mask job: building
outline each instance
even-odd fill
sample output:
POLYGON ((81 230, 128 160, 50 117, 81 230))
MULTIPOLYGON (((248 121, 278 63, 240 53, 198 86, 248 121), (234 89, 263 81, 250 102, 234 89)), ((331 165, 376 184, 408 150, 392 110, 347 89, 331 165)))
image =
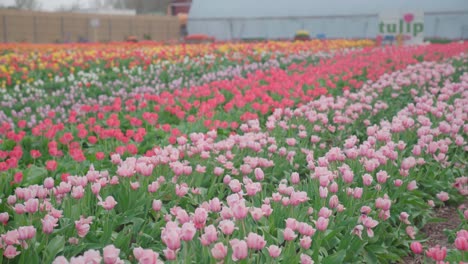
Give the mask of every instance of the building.
POLYGON ((132 9, 123 9, 105 8, 79 8, 81 9, 73 10, 73 12, 77 13, 94 14, 98 14, 117 15, 135 15, 137 14, 136 10, 132 9))
POLYGON ((194 0, 191 6, 188 18, 188 34, 206 34, 220 40, 265 39, 291 39, 297 30, 306 30, 314 37, 319 36, 329 38, 373 38, 377 35, 380 13, 386 11, 424 11, 424 33, 426 37, 433 38, 468 39, 468 0, 377 0, 283 0, 194 0))
POLYGON ((170 15, 187 14, 188 14, 192 3, 192 0, 172 0, 168 7, 168 12, 170 15))

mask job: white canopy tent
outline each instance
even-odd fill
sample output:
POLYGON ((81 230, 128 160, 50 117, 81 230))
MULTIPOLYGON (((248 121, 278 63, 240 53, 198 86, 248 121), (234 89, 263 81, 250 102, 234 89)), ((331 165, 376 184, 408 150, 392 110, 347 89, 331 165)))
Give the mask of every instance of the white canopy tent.
POLYGON ((468 0, 328 0, 324 1, 314 0, 193 0, 188 19, 188 34, 205 34, 214 37, 219 40, 229 40, 258 38, 271 39, 292 38, 296 31, 302 29, 309 31, 312 37, 323 34, 328 38, 374 38, 377 34, 379 13, 383 11, 424 11, 425 36, 456 39, 468 39, 468 0))

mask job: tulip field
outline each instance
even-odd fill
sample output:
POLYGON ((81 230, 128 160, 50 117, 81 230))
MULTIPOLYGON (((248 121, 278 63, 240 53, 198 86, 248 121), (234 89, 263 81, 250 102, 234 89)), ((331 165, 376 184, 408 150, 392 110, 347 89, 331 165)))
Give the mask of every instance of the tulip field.
POLYGON ((405 263, 468 263, 468 128, 468 42, 400 47, 376 47, 372 40, 312 40, 297 42, 183 44, 164 45, 149 42, 98 44, 0 44, 0 223, 0 251, 3 263, 281 263, 405 263), (455 229, 445 230, 448 243, 443 245, 429 243, 423 228, 428 223, 443 221, 435 216, 434 209, 455 206, 460 224, 455 229))

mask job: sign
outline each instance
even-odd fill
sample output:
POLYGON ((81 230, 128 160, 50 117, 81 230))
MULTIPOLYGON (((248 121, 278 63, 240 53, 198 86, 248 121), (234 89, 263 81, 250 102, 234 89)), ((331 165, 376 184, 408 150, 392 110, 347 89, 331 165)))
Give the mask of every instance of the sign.
POLYGON ((100 22, 99 18, 92 18, 90 21, 90 26, 94 28, 96 28, 100 26, 100 22))
POLYGON ((377 38, 382 40, 383 44, 415 45, 424 43, 424 12, 404 12, 388 11, 379 14, 378 34, 377 38))

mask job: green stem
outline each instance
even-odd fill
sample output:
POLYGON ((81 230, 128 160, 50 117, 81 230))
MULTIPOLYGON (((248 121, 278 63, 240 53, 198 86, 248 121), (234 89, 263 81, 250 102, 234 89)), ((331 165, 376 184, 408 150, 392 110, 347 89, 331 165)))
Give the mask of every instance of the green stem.
MULTIPOLYGON (((45 260, 47 255, 47 251, 45 250, 44 251, 43 257, 42 259, 42 263, 45 263, 45 260)), ((50 235, 46 234, 46 239, 44 249, 45 249, 47 248, 49 236, 50 235)), ((9 264, 9 261, 8 262, 9 264)))
POLYGON ((240 220, 242 221, 242 225, 244 234, 244 236, 247 236, 246 230, 245 223, 244 219, 240 220))
POLYGON ((184 248, 183 251, 184 259, 184 263, 187 264, 191 262, 189 262, 188 249, 188 242, 184 242, 184 246, 183 244, 184 248))

